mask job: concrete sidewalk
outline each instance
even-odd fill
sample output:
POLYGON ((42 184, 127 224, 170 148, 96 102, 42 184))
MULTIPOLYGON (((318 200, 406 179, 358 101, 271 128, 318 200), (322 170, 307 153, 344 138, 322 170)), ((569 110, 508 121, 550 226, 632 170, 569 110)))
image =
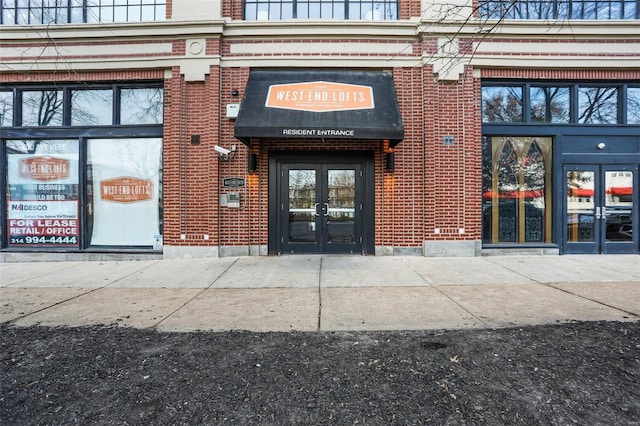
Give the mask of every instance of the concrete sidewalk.
POLYGON ((640 255, 539 256, 501 256, 462 258, 389 257, 298 255, 275 257, 247 257, 117 262, 66 262, 0 263, 0 322, 24 326, 36 324, 77 326, 95 324, 105 324, 172 331, 211 330, 292 331, 451 329, 497 327, 589 320, 639 321, 640 317, 640 255))

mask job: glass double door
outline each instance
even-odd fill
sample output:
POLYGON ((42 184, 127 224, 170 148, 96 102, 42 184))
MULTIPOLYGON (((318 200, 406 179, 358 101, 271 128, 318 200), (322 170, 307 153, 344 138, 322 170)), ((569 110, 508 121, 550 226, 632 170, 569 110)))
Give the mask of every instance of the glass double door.
POLYGON ((563 253, 638 253, 638 238, 636 230, 638 226, 638 165, 565 165, 563 169, 564 203, 563 237, 564 241, 563 253))
POLYGON ((362 245, 363 164, 287 163, 280 166, 280 204, 279 208, 280 232, 280 253, 359 253, 363 252, 362 245))

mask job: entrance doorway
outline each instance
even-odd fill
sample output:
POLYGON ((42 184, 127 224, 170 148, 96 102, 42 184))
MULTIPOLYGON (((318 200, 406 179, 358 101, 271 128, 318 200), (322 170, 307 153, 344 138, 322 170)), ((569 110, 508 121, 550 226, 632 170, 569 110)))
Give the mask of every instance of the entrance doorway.
POLYGON ((581 164, 579 165, 564 165, 563 170, 564 203, 563 234, 563 253, 638 253, 638 238, 636 230, 638 226, 638 214, 637 210, 638 196, 638 165, 615 165, 581 164))
POLYGON ((275 163, 276 175, 276 184, 269 189, 275 191, 276 202, 272 203, 270 218, 270 235, 274 234, 270 240, 275 246, 276 250, 270 245, 270 252, 285 253, 336 253, 345 254, 352 253, 365 254, 373 251, 373 179, 370 175, 369 161, 363 158, 344 157, 328 158, 322 156, 314 159, 301 157, 295 158, 280 157, 275 163))

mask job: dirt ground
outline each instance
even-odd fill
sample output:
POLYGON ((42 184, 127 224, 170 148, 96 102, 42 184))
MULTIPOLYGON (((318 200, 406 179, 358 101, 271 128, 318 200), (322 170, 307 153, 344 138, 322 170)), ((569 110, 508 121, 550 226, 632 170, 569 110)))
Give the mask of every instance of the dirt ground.
POLYGON ((517 424, 640 425, 640 323, 594 322, 490 330, 311 333, 260 333, 238 332, 214 333, 169 333, 113 327, 58 328, 1 326, 0 377, 0 425, 56 424, 132 425, 199 424, 323 424, 408 425, 431 424, 517 424))

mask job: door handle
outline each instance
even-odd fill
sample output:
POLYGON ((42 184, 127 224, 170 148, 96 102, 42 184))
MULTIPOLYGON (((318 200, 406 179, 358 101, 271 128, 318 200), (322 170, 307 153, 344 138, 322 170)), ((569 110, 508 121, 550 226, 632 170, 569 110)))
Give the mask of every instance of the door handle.
POLYGON ((326 217, 328 216, 329 204, 330 203, 324 203, 325 209, 325 211, 324 216, 326 217))
POLYGON ((316 218, 320 216, 320 214, 318 212, 318 208, 320 204, 321 203, 315 203, 314 209, 315 207, 315 213, 313 215, 314 218, 316 218))
POLYGON ((602 212, 601 207, 595 207, 595 219, 597 220, 602 218, 602 212))

